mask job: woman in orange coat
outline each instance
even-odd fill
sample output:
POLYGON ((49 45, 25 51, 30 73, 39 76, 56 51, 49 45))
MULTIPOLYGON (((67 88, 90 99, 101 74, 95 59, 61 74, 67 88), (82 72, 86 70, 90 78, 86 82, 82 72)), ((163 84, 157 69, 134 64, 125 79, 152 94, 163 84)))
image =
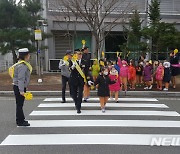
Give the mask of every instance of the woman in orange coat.
POLYGON ((132 59, 129 64, 128 73, 128 80, 130 85, 130 89, 135 90, 136 78, 136 69, 134 65, 132 59))

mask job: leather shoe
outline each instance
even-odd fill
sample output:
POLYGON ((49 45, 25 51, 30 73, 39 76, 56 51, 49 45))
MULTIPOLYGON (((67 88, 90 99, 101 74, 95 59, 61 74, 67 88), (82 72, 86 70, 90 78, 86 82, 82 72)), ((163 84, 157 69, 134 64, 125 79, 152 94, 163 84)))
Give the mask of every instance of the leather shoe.
POLYGON ((62 100, 61 103, 66 103, 66 101, 64 100, 62 100))
POLYGON ((26 121, 25 121, 21 123, 17 123, 17 126, 30 126, 30 124, 26 121))
POLYGON ((81 110, 77 110, 77 113, 80 114, 81 112, 81 110))

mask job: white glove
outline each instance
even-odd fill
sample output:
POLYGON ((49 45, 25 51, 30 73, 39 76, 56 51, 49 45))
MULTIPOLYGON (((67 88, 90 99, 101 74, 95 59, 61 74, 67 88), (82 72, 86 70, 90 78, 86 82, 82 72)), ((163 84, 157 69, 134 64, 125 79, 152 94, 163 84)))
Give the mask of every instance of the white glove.
POLYGON ((73 69, 77 66, 76 65, 74 62, 73 65, 72 64, 71 69, 73 69))
POLYGON ((61 67, 62 66, 65 65, 65 61, 61 59, 60 62, 61 67))
POLYGON ((90 81, 88 81, 88 84, 89 86, 94 85, 94 82, 90 81))
POLYGON ((61 69, 61 67, 65 65, 65 64, 64 60, 61 59, 59 63, 59 69, 61 69))

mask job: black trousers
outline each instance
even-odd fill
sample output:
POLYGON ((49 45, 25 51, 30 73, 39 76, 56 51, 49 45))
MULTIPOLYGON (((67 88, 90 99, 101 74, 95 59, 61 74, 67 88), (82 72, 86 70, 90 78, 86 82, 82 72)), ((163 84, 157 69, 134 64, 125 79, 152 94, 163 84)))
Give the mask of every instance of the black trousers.
MULTIPOLYGON (((23 108, 25 97, 21 95, 20 94, 18 86, 14 85, 13 87, 14 93, 16 100, 16 123, 20 123, 24 122, 25 118, 23 110, 23 108)), ((26 92, 26 89, 24 89, 24 92, 26 92)))
POLYGON ((69 78, 65 76, 62 76, 62 100, 65 101, 65 98, 66 86, 68 82, 70 93, 71 96, 71 86, 69 82, 69 78))
POLYGON ((81 105, 82 101, 83 93, 84 84, 74 84, 76 85, 72 84, 71 86, 72 94, 73 99, 75 103, 76 109, 79 110, 81 109, 81 105))

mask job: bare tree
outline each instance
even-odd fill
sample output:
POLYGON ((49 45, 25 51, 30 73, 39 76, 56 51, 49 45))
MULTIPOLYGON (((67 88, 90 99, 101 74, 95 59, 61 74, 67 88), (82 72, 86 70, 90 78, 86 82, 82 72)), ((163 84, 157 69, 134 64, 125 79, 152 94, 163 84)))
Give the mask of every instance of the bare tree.
POLYGON ((129 2, 125 2, 128 0, 57 0, 55 1, 51 0, 53 1, 49 1, 49 3, 55 3, 53 4, 59 12, 61 12, 65 13, 68 17, 69 21, 75 21, 82 22, 86 23, 90 31, 94 37, 96 42, 96 51, 95 55, 99 58, 101 57, 101 53, 103 49, 105 38, 112 30, 115 26, 119 25, 123 21, 126 14, 130 12, 131 12, 132 8, 129 6, 131 6, 129 2))

